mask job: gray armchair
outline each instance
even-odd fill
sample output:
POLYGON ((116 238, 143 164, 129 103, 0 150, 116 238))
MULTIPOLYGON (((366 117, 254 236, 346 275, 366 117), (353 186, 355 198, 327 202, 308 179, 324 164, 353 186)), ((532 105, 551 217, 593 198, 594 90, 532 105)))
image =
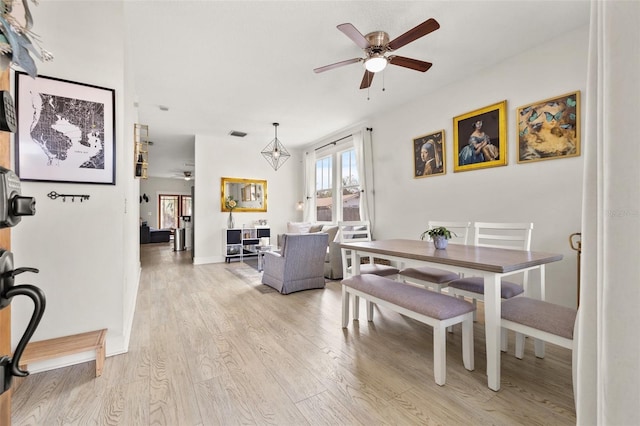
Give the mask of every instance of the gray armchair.
POLYGON ((272 287, 284 294, 310 289, 325 288, 324 267, 324 261, 327 249, 328 239, 328 233, 313 233, 311 234, 284 234, 281 243, 280 253, 274 252, 268 252, 264 254, 262 283, 272 287))

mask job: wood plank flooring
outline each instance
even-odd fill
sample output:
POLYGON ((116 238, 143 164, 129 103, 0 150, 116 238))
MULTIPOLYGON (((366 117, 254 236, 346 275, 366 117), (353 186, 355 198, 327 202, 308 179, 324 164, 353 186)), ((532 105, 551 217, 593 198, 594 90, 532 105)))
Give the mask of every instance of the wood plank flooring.
POLYGON ((439 388, 433 380, 432 328, 382 308, 376 308, 373 323, 352 321, 346 330, 341 328, 340 281, 328 281, 326 289, 301 292, 284 296, 260 284, 260 273, 243 263, 191 266, 189 252, 173 252, 167 243, 142 245, 142 273, 129 353, 107 358, 102 377, 95 378, 93 362, 31 375, 13 393, 13 425, 232 425, 236 424, 305 425, 516 425, 575 425, 570 350, 548 345, 545 359, 534 358, 532 343, 528 338, 524 361, 513 357, 513 335, 508 354, 502 354, 502 387, 498 393, 487 389, 483 321, 475 324, 475 371, 469 372, 462 366, 460 326, 447 339, 447 385, 439 388))

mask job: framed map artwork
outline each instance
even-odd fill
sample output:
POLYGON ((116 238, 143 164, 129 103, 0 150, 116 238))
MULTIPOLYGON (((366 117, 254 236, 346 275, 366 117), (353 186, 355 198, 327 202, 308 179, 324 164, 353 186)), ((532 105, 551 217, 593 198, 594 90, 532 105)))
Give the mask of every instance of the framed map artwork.
POLYGON ((15 72, 15 88, 17 123, 15 150, 15 164, 16 172, 22 181, 45 181, 100 184, 115 184, 115 91, 111 89, 44 76, 33 78, 22 72, 15 72))

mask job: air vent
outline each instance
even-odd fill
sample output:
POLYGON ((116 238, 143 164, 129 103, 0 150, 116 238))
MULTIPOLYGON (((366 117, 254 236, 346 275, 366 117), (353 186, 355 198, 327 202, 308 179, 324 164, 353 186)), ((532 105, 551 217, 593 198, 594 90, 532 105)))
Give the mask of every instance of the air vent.
POLYGON ((248 134, 247 133, 239 131, 231 130, 233 131, 230 131, 229 135, 237 137, 244 137, 248 134))

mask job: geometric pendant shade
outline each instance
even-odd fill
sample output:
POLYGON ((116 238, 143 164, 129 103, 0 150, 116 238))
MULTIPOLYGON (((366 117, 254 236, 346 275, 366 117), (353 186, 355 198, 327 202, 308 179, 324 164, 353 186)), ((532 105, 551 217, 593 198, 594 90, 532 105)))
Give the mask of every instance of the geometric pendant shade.
POLYGON ((278 140, 277 135, 277 128, 279 125, 279 123, 273 123, 275 130, 275 137, 261 152, 262 154, 275 170, 276 170, 291 156, 282 143, 278 140))

